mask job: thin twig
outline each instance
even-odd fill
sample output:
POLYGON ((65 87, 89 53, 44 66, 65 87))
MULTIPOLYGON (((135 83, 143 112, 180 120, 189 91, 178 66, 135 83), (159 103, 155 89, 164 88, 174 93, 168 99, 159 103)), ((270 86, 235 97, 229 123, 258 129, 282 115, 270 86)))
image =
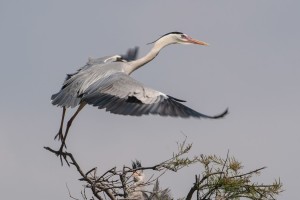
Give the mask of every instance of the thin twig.
MULTIPOLYGON (((56 151, 52 149, 49 147, 43 147, 47 150, 53 153, 58 154, 58 153, 62 155, 67 159, 68 156, 71 159, 72 163, 76 168, 77 170, 86 182, 87 182, 91 185, 95 184, 87 177, 78 164, 72 154, 65 151, 63 152, 56 151)), ((95 197, 99 199, 99 200, 103 200, 103 198, 97 192, 95 187, 92 187, 92 191, 95 197)), ((109 190, 104 190, 104 191, 111 199, 112 200, 116 200, 116 199, 109 190)))
POLYGON ((75 198, 72 196, 68 186, 66 182, 66 186, 70 197, 71 198, 75 200, 80 200, 76 198, 75 198))

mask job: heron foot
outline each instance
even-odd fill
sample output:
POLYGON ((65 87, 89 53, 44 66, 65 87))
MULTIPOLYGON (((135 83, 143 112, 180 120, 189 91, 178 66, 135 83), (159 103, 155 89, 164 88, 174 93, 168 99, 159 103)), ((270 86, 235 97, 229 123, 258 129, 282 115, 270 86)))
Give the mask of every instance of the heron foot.
POLYGON ((67 164, 69 167, 70 165, 67 159, 67 152, 64 152, 64 146, 66 149, 66 146, 63 142, 59 150, 55 152, 56 155, 60 157, 61 164, 63 167, 63 159, 67 164))
POLYGON ((58 140, 62 140, 61 141, 63 140, 63 135, 62 128, 60 128, 58 133, 55 135, 54 139, 55 141, 58 137, 58 140))

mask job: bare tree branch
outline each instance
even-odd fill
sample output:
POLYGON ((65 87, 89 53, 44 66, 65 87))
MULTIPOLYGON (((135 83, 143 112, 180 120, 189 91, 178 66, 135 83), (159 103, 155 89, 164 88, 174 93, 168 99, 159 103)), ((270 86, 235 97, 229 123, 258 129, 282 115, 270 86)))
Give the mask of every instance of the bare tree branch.
MULTIPOLYGON (((187 155, 192 147, 192 144, 186 143, 186 137, 182 143, 177 143, 177 151, 168 159, 152 166, 141 166, 139 161, 132 167, 125 166, 120 170, 114 167, 106 171, 101 175, 97 175, 97 167, 92 168, 86 172, 84 172, 72 154, 66 151, 56 151, 47 146, 43 148, 60 157, 62 163, 63 160, 70 166, 73 165, 82 177, 78 180, 86 182, 84 189, 81 193, 84 200, 88 199, 85 192, 86 187, 90 189, 93 195, 90 199, 107 200, 105 199, 116 200, 161 200, 169 200, 173 199, 169 193, 170 189, 160 190, 158 184, 158 179, 162 177, 167 171, 177 171, 192 164, 200 163, 203 167, 203 171, 199 175, 195 175, 195 182, 188 192, 185 200, 191 200, 195 192, 197 200, 205 200, 212 199, 219 200, 245 198, 259 200, 264 200, 275 199, 275 196, 282 192, 282 184, 280 180, 276 180, 271 184, 262 184, 252 183, 251 179, 254 175, 258 175, 266 167, 262 167, 245 173, 241 173, 242 166, 240 162, 236 161, 234 157, 229 157, 229 150, 225 159, 212 155, 207 156, 203 155, 191 157, 190 159, 187 155), (136 178, 143 176, 145 170, 152 170, 154 174, 147 178, 136 178), (153 190, 145 189, 151 185, 154 185, 153 190)), ((68 192, 70 197, 75 200, 80 200, 72 196, 67 185, 68 192)))

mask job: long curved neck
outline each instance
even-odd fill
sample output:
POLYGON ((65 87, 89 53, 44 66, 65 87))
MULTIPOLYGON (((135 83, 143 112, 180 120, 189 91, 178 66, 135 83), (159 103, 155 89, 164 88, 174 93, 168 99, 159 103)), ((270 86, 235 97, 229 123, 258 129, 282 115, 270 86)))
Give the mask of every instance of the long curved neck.
POLYGON ((134 71, 146 64, 152 60, 157 56, 161 49, 170 44, 173 44, 169 42, 171 41, 165 40, 160 40, 156 41, 153 47, 148 54, 143 57, 138 59, 134 61, 128 62, 125 68, 125 73, 130 74, 134 71))

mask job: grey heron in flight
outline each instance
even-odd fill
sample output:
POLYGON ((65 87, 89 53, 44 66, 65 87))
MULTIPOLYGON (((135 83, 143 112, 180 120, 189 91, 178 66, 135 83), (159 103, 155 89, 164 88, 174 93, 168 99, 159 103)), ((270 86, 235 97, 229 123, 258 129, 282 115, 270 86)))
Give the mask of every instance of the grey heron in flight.
POLYGON ((179 32, 171 32, 162 36, 153 42, 153 46, 149 53, 139 59, 135 59, 137 49, 129 51, 124 57, 119 55, 91 60, 83 67, 73 74, 68 74, 61 89, 58 93, 51 95, 52 104, 63 108, 62 118, 60 128, 57 137, 62 140, 62 146, 64 146, 69 129, 74 119, 86 104, 91 105, 115 114, 137 116, 152 114, 156 115, 186 118, 192 117, 195 118, 205 118, 216 119, 224 117, 228 113, 227 109, 220 114, 213 116, 206 115, 196 111, 182 104, 184 101, 173 97, 144 85, 131 77, 130 74, 155 58, 163 48, 171 44, 194 44, 207 46, 207 43, 194 39, 186 34, 179 32), (62 133, 64 117, 67 108, 78 106, 77 110, 67 123, 65 134, 62 133))

